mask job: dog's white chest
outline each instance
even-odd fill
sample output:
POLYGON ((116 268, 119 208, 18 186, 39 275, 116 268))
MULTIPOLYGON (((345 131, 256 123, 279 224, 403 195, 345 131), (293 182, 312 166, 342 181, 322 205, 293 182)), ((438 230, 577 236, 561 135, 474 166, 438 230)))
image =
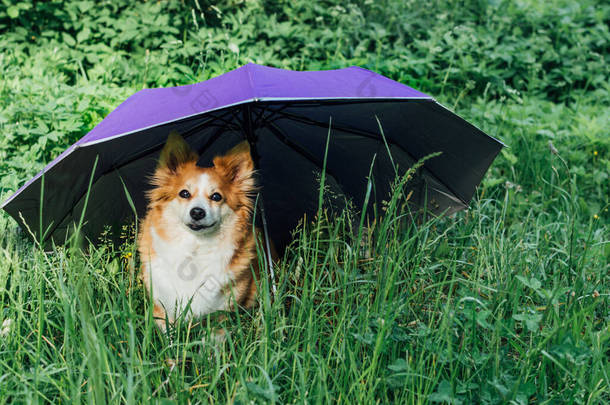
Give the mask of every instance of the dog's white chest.
POLYGON ((235 247, 230 242, 217 237, 202 240, 185 232, 169 242, 160 239, 153 231, 153 246, 156 254, 153 260, 147 261, 143 257, 143 263, 147 268, 152 286, 153 298, 163 307, 171 319, 176 319, 186 310, 184 314, 187 319, 193 316, 198 317, 220 310, 227 310, 230 296, 231 273, 228 268, 235 247))

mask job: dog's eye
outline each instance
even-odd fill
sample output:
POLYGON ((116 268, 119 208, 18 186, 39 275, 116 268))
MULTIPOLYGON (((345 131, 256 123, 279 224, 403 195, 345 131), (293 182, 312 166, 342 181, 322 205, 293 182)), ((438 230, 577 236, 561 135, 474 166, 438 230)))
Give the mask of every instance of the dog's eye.
POLYGON ((179 196, 182 198, 187 199, 191 197, 191 195, 189 191, 185 189, 184 189, 179 192, 179 196))
POLYGON ((217 201, 219 201, 223 198, 222 197, 219 193, 215 192, 217 193, 213 193, 210 197, 211 200, 219 202, 217 201))

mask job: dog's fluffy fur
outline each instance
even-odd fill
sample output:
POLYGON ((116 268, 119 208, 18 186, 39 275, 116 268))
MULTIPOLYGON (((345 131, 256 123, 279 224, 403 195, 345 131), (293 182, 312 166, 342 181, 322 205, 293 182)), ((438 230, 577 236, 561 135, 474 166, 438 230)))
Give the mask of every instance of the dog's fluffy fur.
POLYGON ((152 180, 153 187, 148 194, 149 204, 147 214, 140 226, 139 243, 139 253, 142 264, 141 279, 154 300, 154 316, 160 328, 165 331, 166 319, 171 323, 184 312, 185 318, 198 317, 217 311, 230 309, 235 305, 249 307, 255 302, 256 286, 251 265, 254 269, 254 274, 258 274, 254 234, 252 230, 251 221, 253 205, 252 195, 255 190, 253 175, 253 165, 248 144, 243 142, 232 149, 225 155, 213 159, 213 167, 200 167, 196 165, 198 156, 179 134, 171 134, 161 153, 158 165, 152 180))

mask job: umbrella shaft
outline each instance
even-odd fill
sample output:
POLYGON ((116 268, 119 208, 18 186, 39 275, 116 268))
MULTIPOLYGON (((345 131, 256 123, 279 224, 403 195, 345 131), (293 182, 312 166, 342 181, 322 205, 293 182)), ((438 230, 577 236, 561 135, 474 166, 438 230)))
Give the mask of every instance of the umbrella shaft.
MULTIPOLYGON (((250 104, 244 105, 242 110, 243 116, 243 124, 245 136, 250 146, 250 152, 253 160, 255 171, 260 169, 259 155, 256 146, 256 137, 252 125, 250 104)), ((269 238, 262 193, 258 193, 258 198, 263 227, 264 241, 264 247, 269 270, 270 282, 272 289, 272 294, 275 298, 276 292, 276 284, 269 238)))

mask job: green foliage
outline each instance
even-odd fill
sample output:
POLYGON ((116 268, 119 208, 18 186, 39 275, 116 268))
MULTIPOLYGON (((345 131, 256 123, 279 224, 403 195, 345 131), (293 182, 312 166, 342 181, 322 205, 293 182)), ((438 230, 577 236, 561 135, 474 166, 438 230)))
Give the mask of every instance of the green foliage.
POLYGON ((359 64, 426 92, 508 145, 494 162, 468 212, 418 225, 395 219, 404 212, 390 202, 383 218, 370 228, 353 230, 349 212, 336 219, 322 215, 302 230, 279 267, 278 296, 271 301, 265 279, 261 280, 260 309, 231 316, 220 324, 230 332, 228 342, 218 345, 205 341, 210 329, 180 324, 172 342, 155 329, 150 306, 127 263, 135 250, 131 239, 118 251, 106 245, 84 253, 61 247, 45 253, 31 244, 4 213, 0 221, 0 402, 195 402, 253 402, 452 403, 606 403, 610 400, 609 209, 609 4, 592 0, 514 1, 288 1, 233 0, 217 4, 211 1, 0 1, 0 198, 8 195, 96 124, 130 94, 144 87, 170 86, 204 80, 251 61, 291 69, 327 69, 359 64), (169 358, 181 360, 173 371, 164 361, 169 358))

